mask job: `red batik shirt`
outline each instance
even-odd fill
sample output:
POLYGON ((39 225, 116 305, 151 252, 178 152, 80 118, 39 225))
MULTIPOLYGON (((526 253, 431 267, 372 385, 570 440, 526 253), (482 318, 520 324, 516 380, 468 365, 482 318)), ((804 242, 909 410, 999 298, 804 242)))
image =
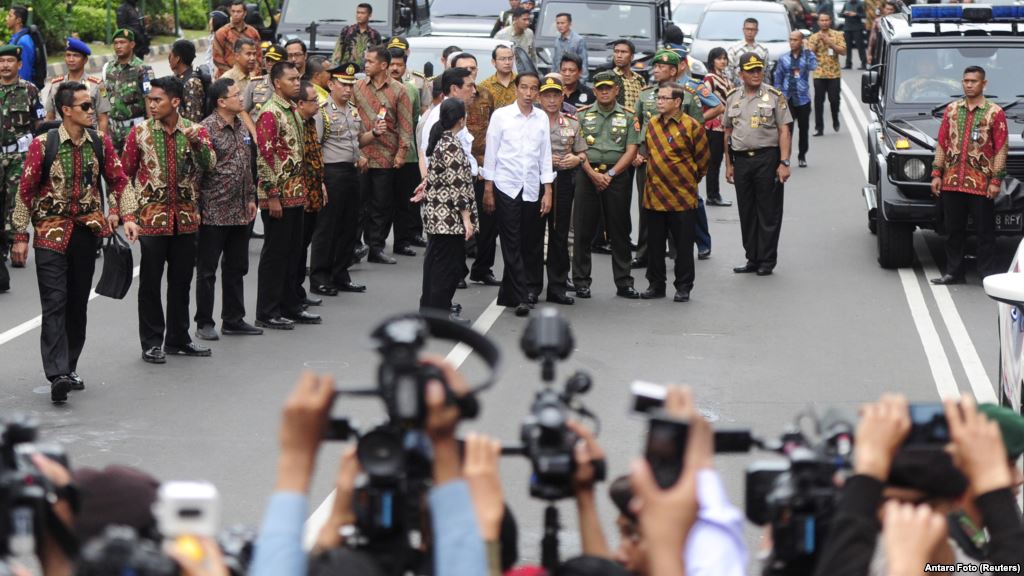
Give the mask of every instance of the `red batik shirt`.
POLYGON ((257 189, 260 209, 268 209, 270 199, 278 199, 283 209, 305 205, 306 194, 302 177, 302 165, 304 158, 304 144, 305 132, 304 123, 296 108, 295 104, 276 94, 262 108, 256 124, 256 131, 258 151, 257 162, 257 174, 259 182, 257 189))
POLYGON ((76 224, 83 225, 99 238, 109 236, 111 231, 103 215, 99 182, 101 173, 107 182, 109 214, 118 216, 121 199, 127 180, 109 136, 102 134, 104 155, 102 167, 95 155, 89 133, 85 132, 81 140, 75 144, 62 124, 57 133, 60 140, 57 154, 46 178, 41 173, 48 134, 42 134, 31 141, 24 164, 13 215, 14 241, 28 241, 27 229, 30 221, 34 228, 34 247, 65 253, 76 224))
POLYGON ((408 92, 403 84, 388 77, 383 85, 377 87, 370 78, 361 79, 355 85, 353 98, 366 131, 371 130, 376 122, 377 115, 382 107, 385 111, 386 131, 361 150, 361 154, 367 158, 369 168, 378 169, 388 169, 396 167, 396 161, 404 164, 407 151, 413 146, 412 131, 412 104, 409 98, 408 92))
POLYGON ((1006 174, 1006 165, 1008 153, 1008 128, 1005 114, 1002 108, 993 102, 984 99, 980 105, 971 109, 964 98, 947 105, 938 136, 938 144, 933 164, 932 178, 942 178, 941 190, 981 195, 987 195, 989 184, 999 185, 1006 174))

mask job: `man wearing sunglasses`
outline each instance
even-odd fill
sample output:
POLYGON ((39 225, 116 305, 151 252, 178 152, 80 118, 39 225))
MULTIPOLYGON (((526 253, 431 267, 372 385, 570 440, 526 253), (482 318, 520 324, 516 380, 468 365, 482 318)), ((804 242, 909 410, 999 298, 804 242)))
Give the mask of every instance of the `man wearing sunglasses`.
MULTIPOLYGON (((69 390, 84 390, 84 382, 75 371, 85 342, 87 307, 94 273, 96 238, 109 236, 119 222, 121 196, 128 182, 109 136, 91 129, 95 124, 95 109, 87 84, 71 81, 59 85, 52 99, 62 119, 61 126, 35 138, 29 146, 14 215, 15 236, 11 259, 24 266, 28 256, 28 224, 33 224, 36 265, 42 310, 41 350, 45 375, 51 384, 51 400, 56 403, 66 402, 69 390), (103 215, 100 187, 100 177, 106 180, 108 195, 108 215, 103 215), (65 167, 82 166, 80 179, 65 173, 65 167), (49 170, 42 167, 50 159, 49 170)), ((134 229, 134 224, 126 224, 126 228, 134 229)))

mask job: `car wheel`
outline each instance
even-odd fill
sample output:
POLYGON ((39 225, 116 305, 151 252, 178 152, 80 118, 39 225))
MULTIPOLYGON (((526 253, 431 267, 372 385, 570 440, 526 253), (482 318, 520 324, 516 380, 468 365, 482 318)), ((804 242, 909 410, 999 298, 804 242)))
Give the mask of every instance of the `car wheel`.
POLYGON ((883 216, 879 213, 876 224, 878 245, 878 262, 882 268, 891 269, 911 266, 913 262, 913 239, 914 225, 886 222, 883 216))

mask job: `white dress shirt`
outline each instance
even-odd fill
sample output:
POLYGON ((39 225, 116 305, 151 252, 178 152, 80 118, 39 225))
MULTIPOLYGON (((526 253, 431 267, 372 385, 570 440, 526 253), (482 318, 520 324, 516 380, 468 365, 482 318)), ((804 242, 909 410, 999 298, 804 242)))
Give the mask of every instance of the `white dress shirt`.
MULTIPOLYGON (((440 108, 440 104, 432 107, 425 119, 421 120, 418 147, 424 158, 425 166, 429 167, 429 163, 430 159, 426 152, 429 142, 429 137, 431 129, 439 120, 440 108)), ((462 145, 462 147, 470 163, 472 176, 476 177, 480 171, 476 160, 472 153, 472 145, 474 138, 465 126, 456 135, 462 145)))
POLYGON ((517 102, 493 111, 487 131, 484 164, 482 174, 485 179, 492 181, 496 187, 509 197, 515 198, 522 189, 524 202, 536 202, 539 197, 540 184, 551 184, 556 176, 552 169, 550 134, 550 124, 546 113, 534 107, 525 115, 521 112, 517 102))

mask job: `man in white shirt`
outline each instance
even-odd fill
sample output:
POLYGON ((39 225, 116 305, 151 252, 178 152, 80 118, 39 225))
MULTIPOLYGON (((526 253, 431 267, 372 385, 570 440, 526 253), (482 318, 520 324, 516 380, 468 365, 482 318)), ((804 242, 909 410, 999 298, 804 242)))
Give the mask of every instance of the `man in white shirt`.
MULTIPOLYGON (((443 99, 453 98, 463 101, 467 107, 472 104, 475 92, 475 86, 472 80, 470 71, 466 68, 449 68, 443 72, 441 78, 443 99)), ((426 154, 431 129, 439 120, 440 106, 433 106, 421 123, 418 141, 421 178, 426 178, 429 159, 426 154)), ((465 126, 457 135, 457 136, 470 163, 473 177, 478 176, 478 165, 472 153, 473 137, 465 126)))
POLYGON ((496 214, 504 267, 502 282, 497 301, 500 306, 515 307, 516 316, 527 316, 536 298, 534 294, 531 302, 527 290, 526 270, 538 267, 524 265, 524 261, 543 258, 543 217, 550 211, 552 203, 552 183, 555 175, 552 168, 549 121, 546 114, 533 106, 539 95, 540 78, 534 72, 523 72, 515 79, 517 99, 514 104, 495 110, 491 117, 487 132, 484 166, 481 173, 485 181, 483 208, 486 212, 496 214))

